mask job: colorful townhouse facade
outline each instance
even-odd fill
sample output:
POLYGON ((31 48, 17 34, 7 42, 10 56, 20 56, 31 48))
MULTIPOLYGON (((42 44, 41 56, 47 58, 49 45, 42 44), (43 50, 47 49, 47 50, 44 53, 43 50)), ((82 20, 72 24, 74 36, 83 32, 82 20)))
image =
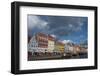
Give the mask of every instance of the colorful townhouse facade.
POLYGON ((64 44, 62 42, 56 41, 55 44, 55 52, 59 53, 63 53, 64 51, 64 44))
POLYGON ((59 53, 63 53, 64 51, 64 44, 62 42, 56 41, 56 39, 50 35, 47 35, 42 33, 38 33, 34 35, 30 40, 28 44, 28 51, 31 52, 32 52, 32 54, 35 52, 41 53, 39 52, 45 53, 46 52, 51 53, 55 52, 59 53))
POLYGON ((67 42, 69 43, 65 43, 64 50, 65 53, 72 53, 74 50, 74 44, 72 43, 67 42))
POLYGON ((63 53, 64 51, 64 44, 61 42, 59 42, 59 47, 60 53, 63 53))
POLYGON ((48 36, 45 34, 41 33, 37 33, 36 35, 35 33, 37 44, 38 42, 38 49, 36 49, 40 51, 38 52, 47 52, 48 48, 48 36))
POLYGON ((50 35, 48 35, 48 51, 49 53, 53 53, 54 52, 55 42, 55 38, 50 35))
POLYGON ((48 48, 48 36, 42 33, 38 33, 34 35, 30 40, 28 44, 28 52, 32 53, 33 56, 33 53, 37 52, 40 53, 42 52, 43 53, 47 52, 48 48))
POLYGON ((73 54, 79 54, 81 50, 81 47, 78 45, 74 45, 73 49, 73 51, 74 49, 73 54))
POLYGON ((87 52, 87 49, 85 48, 80 47, 79 45, 75 45, 75 44, 70 42, 66 43, 65 44, 60 41, 55 39, 55 38, 50 35, 45 34, 41 33, 36 33, 28 42, 28 51, 32 53, 32 56, 34 52, 43 53, 47 53, 45 52, 51 53, 55 53, 53 52, 57 53, 61 53, 59 54, 64 53, 73 53, 74 54, 82 52, 87 52))
POLYGON ((28 52, 32 54, 33 56, 34 52, 38 52, 37 48, 38 50, 38 43, 35 36, 33 36, 30 40, 28 46, 28 52))

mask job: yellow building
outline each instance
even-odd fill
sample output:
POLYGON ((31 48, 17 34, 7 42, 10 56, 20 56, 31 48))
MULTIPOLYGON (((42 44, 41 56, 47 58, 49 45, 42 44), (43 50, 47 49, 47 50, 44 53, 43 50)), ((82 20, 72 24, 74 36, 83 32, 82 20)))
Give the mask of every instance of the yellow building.
POLYGON ((59 45, 59 49, 61 53, 64 53, 64 44, 60 42, 59 45))
POLYGON ((64 53, 64 44, 61 42, 56 42, 55 44, 55 48, 56 52, 63 53, 64 53))
POLYGON ((58 53, 60 53, 59 45, 58 42, 55 42, 55 46, 54 51, 58 53))

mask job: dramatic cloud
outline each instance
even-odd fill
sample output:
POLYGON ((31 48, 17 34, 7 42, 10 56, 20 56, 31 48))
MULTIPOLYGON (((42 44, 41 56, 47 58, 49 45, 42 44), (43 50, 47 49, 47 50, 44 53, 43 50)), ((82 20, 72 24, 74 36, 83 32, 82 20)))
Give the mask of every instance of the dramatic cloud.
MULTIPOLYGON (((82 34, 82 36, 83 34, 84 36, 87 31, 87 26, 86 28, 87 24, 86 24, 88 20, 88 18, 86 17, 77 17, 71 16, 73 17, 69 16, 53 16, 39 15, 28 15, 28 34, 29 36, 33 36, 35 33, 40 32, 47 34, 53 35, 52 36, 62 40, 62 39, 66 38, 68 39, 72 38, 70 39, 76 40, 78 39, 74 39, 76 38, 80 35, 82 34), (80 34, 78 35, 79 34, 75 34, 72 36, 69 35, 71 35, 76 32, 80 34), (82 29, 83 25, 85 25, 85 30, 83 27, 82 29), (68 36, 71 36, 69 38, 68 37, 68 36), (84 32, 84 33, 82 32, 83 30, 84 32), (73 38, 71 37, 75 37, 73 38)), ((81 36, 80 38, 82 38, 81 36)))
POLYGON ((44 32, 48 31, 49 25, 48 27, 48 22, 42 19, 41 18, 40 16, 30 15, 28 15, 28 35, 31 36, 38 32, 44 32))
POLYGON ((48 24, 46 21, 42 20, 39 16, 29 15, 28 18, 28 28, 31 29, 38 28, 39 29, 43 29, 48 28, 47 24, 48 24))
POLYGON ((86 16, 85 18, 83 17, 72 17, 66 16, 68 17, 62 16, 49 16, 48 19, 48 25, 50 26, 49 31, 50 29, 50 33, 53 33, 58 35, 61 36, 69 35, 70 33, 80 31, 82 27, 82 26, 86 20, 86 16))

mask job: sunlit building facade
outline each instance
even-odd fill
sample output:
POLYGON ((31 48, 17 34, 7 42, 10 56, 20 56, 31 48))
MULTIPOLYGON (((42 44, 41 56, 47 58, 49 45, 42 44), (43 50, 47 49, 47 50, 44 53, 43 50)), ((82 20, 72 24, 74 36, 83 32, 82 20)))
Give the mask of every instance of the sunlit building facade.
POLYGON ((64 52, 64 44, 62 42, 56 41, 55 44, 55 52, 62 53, 64 52))
POLYGON ((55 45, 55 41, 54 43, 55 39, 55 38, 50 35, 48 35, 48 52, 53 53, 55 45))

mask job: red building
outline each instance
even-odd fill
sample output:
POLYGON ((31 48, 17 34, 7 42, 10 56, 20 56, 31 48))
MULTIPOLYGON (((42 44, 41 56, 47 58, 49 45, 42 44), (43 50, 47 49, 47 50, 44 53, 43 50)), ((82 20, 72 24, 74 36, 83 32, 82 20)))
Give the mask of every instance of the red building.
POLYGON ((41 33, 37 33, 36 35, 36 39, 38 43, 38 47, 43 48, 48 48, 48 36, 45 34, 41 33))

